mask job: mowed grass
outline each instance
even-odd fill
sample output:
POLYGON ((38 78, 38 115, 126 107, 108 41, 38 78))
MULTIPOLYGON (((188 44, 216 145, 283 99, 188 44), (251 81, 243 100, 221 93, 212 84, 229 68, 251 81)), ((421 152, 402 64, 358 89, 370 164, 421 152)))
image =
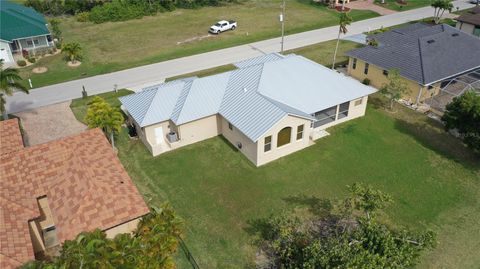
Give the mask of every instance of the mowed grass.
MULTIPOLYGON (((70 80, 82 78, 185 56, 280 36, 280 25, 278 21, 281 0, 251 0, 234 4, 229 4, 219 7, 208 7, 195 10, 187 10, 181 9, 136 20, 98 24, 77 22, 73 17, 61 18, 61 28, 65 42, 77 42, 81 44, 84 56, 81 65, 76 68, 67 67, 62 54, 41 59, 33 66, 21 69, 21 77, 32 79, 34 87, 38 87, 70 80), (238 28, 234 31, 225 32, 220 35, 208 35, 207 31, 210 25, 221 19, 234 19, 238 21, 238 28), (49 68, 48 72, 41 74, 32 74, 32 69, 37 66, 45 66, 49 68)), ((339 13, 317 4, 313 4, 306 0, 288 1, 287 12, 286 33, 290 34, 338 24, 339 13)), ((353 11, 349 14, 357 21, 377 16, 373 11, 353 11)))
MULTIPOLYGON (((387 211, 386 222, 417 229, 433 229, 438 233, 439 247, 424 256, 419 268, 475 268, 480 262, 478 251, 480 211, 480 167, 478 158, 463 147, 460 142, 444 133, 440 125, 429 121, 425 116, 403 108, 395 114, 388 113, 381 107, 376 107, 379 99, 372 101, 365 117, 346 123, 329 130, 332 135, 318 141, 313 146, 258 168, 252 164, 221 137, 215 138, 176 150, 153 158, 140 141, 129 141, 125 134, 119 137, 119 158, 149 203, 157 205, 165 201, 170 202, 186 224, 186 241, 191 251, 202 268, 252 268, 254 264, 256 246, 252 244, 254 238, 248 233, 250 221, 299 206, 286 202, 289 197, 302 196, 322 198, 339 198, 345 195, 346 185, 358 182, 369 184, 393 195, 395 202, 387 211)), ((179 268, 188 268, 183 259, 179 259, 179 268)))
POLYGON ((109 92, 101 94, 89 96, 86 98, 81 98, 72 100, 70 107, 77 120, 83 123, 86 115, 89 102, 91 102, 96 95, 102 98, 113 107, 120 107, 120 102, 118 98, 122 96, 128 95, 133 93, 133 91, 126 89, 119 89, 117 93, 113 92, 109 92))
POLYGON ((431 4, 431 0, 406 0, 407 4, 406 5, 402 5, 398 4, 397 0, 385 0, 385 4, 380 4, 382 0, 377 0, 376 3, 381 6, 390 9, 398 11, 402 11, 407 10, 428 6, 431 4))

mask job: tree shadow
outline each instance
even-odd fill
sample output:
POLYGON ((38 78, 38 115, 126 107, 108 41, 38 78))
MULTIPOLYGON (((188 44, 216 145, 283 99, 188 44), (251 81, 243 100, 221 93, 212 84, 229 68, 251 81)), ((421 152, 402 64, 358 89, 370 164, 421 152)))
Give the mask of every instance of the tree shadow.
POLYGON ((445 131, 443 131, 443 127, 441 123, 433 119, 429 118, 425 121, 412 123, 402 119, 396 119, 395 124, 395 128, 399 131, 412 137, 423 146, 433 151, 442 156, 454 161, 471 170, 480 171, 480 155, 474 152, 464 145, 464 143, 459 139, 454 137, 445 131))
POLYGON ((312 195, 313 196, 307 196, 303 194, 291 196, 281 199, 289 204, 296 205, 304 206, 308 208, 309 212, 318 217, 327 217, 332 214, 333 206, 331 200, 317 197, 312 195))

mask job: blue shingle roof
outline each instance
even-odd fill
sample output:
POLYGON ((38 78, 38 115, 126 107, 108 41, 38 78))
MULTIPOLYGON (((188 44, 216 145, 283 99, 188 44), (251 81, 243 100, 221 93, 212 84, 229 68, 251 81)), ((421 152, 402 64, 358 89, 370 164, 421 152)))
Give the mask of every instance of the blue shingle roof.
POLYGON ((427 85, 471 70, 480 67, 480 39, 450 26, 443 24, 434 26, 421 23, 417 23, 405 27, 370 36, 369 39, 374 39, 380 44, 377 46, 368 46, 347 52, 348 56, 360 59, 366 62, 380 67, 386 70, 394 69, 398 69, 401 75, 416 82, 423 85, 427 85))

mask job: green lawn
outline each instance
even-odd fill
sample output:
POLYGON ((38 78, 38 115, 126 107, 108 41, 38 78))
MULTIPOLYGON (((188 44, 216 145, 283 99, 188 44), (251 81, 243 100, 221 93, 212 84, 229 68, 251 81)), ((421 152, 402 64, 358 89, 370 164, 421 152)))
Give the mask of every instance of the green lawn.
POLYGON ((106 102, 115 107, 120 107, 120 102, 118 99, 119 97, 131 94, 133 91, 126 89, 120 89, 117 93, 113 92, 109 92, 97 95, 89 96, 85 98, 74 99, 70 105, 70 107, 77 120, 84 123, 84 119, 86 115, 88 103, 96 96, 102 97, 106 102))
MULTIPOLYGON (((253 266, 255 251, 251 236, 248 232, 249 222, 298 205, 287 202, 287 198, 306 195, 321 198, 340 197, 345 194, 345 185, 358 181, 370 184, 393 195, 395 203, 388 211, 388 216, 385 221, 415 228, 431 228, 439 233, 439 246, 423 258, 420 268, 473 268, 480 263, 480 258, 475 251, 478 250, 480 211, 479 160, 469 152, 456 140, 445 134, 439 125, 431 122, 423 115, 401 108, 401 113, 391 114, 370 104, 366 116, 329 130, 332 134, 306 149, 259 168, 254 167, 241 153, 235 150, 222 138, 215 138, 176 150, 153 158, 140 141, 129 141, 125 134, 120 136, 118 142, 120 159, 140 190, 151 204, 159 204, 168 200, 186 222, 186 242, 202 268, 244 268, 253 266)), ((179 268, 188 268, 181 258, 179 268)))
MULTIPOLYGON (((34 86, 38 87, 70 80, 82 78, 185 56, 280 36, 280 26, 278 20, 281 0, 251 0, 235 4, 230 4, 220 7, 208 7, 196 10, 188 10, 180 9, 176 11, 124 22, 113 22, 98 24, 77 22, 71 17, 61 18, 61 27, 65 42, 78 42, 82 45, 84 55, 81 66, 74 68, 67 67, 62 54, 41 59, 35 65, 21 69, 21 75, 25 78, 31 78, 34 86), (236 30, 198 40, 182 43, 178 43, 194 38, 206 36, 209 25, 223 18, 237 19, 239 26, 236 30), (37 66, 45 66, 49 68, 48 72, 41 74, 33 74, 31 70, 37 66)), ((338 24, 339 13, 320 5, 314 5, 308 0, 288 1, 286 29, 287 34, 295 33, 338 24)), ((368 11, 352 11, 351 15, 355 21, 378 16, 378 14, 368 11)))
POLYGON ((397 3, 397 0, 385 0, 385 4, 380 4, 382 0, 376 0, 377 4, 386 8, 398 11, 402 11, 407 10, 428 6, 431 4, 431 0, 407 0, 407 4, 405 5, 401 5, 397 3))

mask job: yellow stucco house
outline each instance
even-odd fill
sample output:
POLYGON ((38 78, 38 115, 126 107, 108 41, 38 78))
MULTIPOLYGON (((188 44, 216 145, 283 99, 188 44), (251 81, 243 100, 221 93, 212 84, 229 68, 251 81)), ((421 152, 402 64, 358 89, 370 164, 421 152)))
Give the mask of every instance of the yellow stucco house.
POLYGON ((389 70, 397 69, 409 88, 409 93, 403 97, 411 102, 418 104, 436 95, 448 85, 459 82, 456 78, 476 70, 480 69, 480 39, 472 35, 463 32, 446 24, 432 25, 421 23, 416 23, 408 26, 369 36, 367 40, 375 40, 378 45, 370 45, 347 52, 349 57, 348 74, 362 81, 366 79, 370 80, 370 85, 380 88, 388 82, 387 78, 389 70))
POLYGON ((369 94, 376 92, 373 88, 366 86, 351 78, 297 55, 266 54, 266 55, 236 63, 236 70, 202 78, 186 78, 147 88, 138 93, 120 98, 122 107, 144 144, 154 156, 187 145, 216 136, 222 135, 251 161, 259 166, 309 146, 316 139, 324 135, 326 128, 364 115, 369 94))

